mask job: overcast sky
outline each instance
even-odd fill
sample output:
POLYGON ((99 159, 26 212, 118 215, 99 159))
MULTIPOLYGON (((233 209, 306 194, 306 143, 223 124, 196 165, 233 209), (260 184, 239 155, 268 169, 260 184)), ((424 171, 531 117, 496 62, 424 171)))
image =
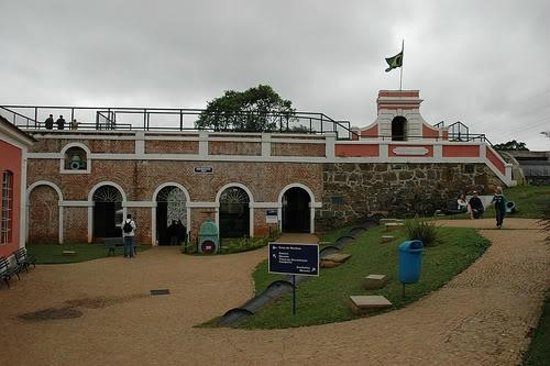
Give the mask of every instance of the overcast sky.
POLYGON ((201 1, 77 0, 0 0, 0 104, 205 108, 207 102, 222 95, 225 90, 245 90, 261 83, 271 85, 284 99, 290 99, 298 110, 320 112, 360 127, 370 124, 376 117, 376 97, 379 89, 399 89, 399 69, 386 73, 385 57, 393 56, 401 50, 401 40, 405 39, 403 89, 420 89, 423 117, 429 123, 462 121, 475 133, 485 133, 494 144, 514 139, 525 142, 531 150, 550 150, 550 139, 539 133, 550 130, 550 0, 424 0, 410 1, 236 0, 201 1))

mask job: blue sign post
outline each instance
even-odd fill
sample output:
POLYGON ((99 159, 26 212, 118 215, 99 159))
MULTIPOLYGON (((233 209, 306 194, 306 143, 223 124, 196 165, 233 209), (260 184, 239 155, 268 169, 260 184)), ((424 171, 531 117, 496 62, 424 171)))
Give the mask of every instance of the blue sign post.
POLYGON ((296 275, 309 276, 319 276, 319 249, 318 244, 284 243, 269 243, 268 273, 293 275, 293 314, 296 314, 296 275))

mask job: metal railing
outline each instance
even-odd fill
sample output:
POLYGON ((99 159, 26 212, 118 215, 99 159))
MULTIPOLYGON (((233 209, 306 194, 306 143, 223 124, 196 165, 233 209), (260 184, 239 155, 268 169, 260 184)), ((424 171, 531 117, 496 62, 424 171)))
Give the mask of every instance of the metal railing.
MULTIPOLYGON (((0 105, 0 113, 9 121, 19 128, 39 130, 46 128, 45 123, 46 118, 51 114, 56 118, 62 115, 67 120, 65 129, 70 129, 71 121, 77 121, 79 130, 121 130, 168 131, 195 131, 205 129, 198 127, 196 123, 205 110, 201 109, 151 108, 117 107, 83 107, 49 106, 0 105)), ((351 139, 354 134, 349 121, 337 121, 322 113, 308 112, 276 113, 266 113, 243 112, 231 114, 225 114, 224 117, 246 120, 252 116, 270 119, 275 128, 265 132, 304 133, 315 134, 336 133, 338 139, 351 139)), ((210 129, 206 130, 226 132, 260 132, 234 128, 220 129, 210 129)))

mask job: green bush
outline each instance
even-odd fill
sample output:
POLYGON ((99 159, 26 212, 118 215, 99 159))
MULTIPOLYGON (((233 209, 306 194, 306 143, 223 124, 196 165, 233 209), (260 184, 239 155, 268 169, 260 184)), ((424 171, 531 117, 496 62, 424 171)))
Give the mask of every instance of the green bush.
POLYGON ((407 234, 409 240, 420 240, 424 243, 422 244, 427 247, 436 245, 439 241, 438 234, 438 229, 433 222, 424 221, 422 220, 414 219, 406 221, 405 226, 407 234))
POLYGON ((270 242, 274 241, 279 237, 280 233, 278 230, 271 232, 268 236, 264 237, 254 238, 242 237, 244 238, 227 239, 223 239, 222 244, 221 253, 225 254, 242 252, 256 249, 265 246, 270 242))

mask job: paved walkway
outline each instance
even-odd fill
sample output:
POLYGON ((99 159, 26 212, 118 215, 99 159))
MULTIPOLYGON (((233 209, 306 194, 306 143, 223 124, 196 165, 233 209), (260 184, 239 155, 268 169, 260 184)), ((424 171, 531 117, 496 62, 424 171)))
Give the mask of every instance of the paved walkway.
POLYGON ((508 219, 503 230, 493 230, 494 221, 450 220, 444 224, 456 226, 477 226, 493 243, 484 256, 440 290, 403 309, 372 317, 342 323, 281 330, 261 331, 197 328, 193 326, 219 315, 228 309, 240 305, 252 295, 251 273, 256 265, 267 256, 265 249, 233 255, 206 257, 180 255, 175 248, 157 248, 143 253, 133 260, 116 257, 70 265, 40 266, 13 284, 12 290, 0 289, 0 328, 3 332, 0 364, 14 365, 334 365, 515 365, 530 341, 526 336, 537 319, 545 290, 550 287, 550 251, 534 221, 508 219), (72 310, 78 318, 56 320, 21 320, 18 315, 50 308, 50 312, 72 310), (148 296, 149 289, 170 288, 171 295, 148 296))

